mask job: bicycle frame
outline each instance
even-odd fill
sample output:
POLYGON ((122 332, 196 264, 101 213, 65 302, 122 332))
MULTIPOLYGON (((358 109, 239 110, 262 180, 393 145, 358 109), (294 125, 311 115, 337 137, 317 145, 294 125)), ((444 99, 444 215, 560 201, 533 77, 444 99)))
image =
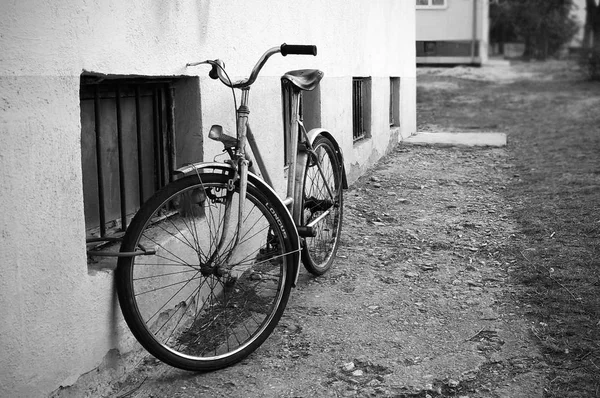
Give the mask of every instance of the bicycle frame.
MULTIPOLYGON (((249 109, 248 102, 250 86, 242 89, 241 101, 236 113, 236 124, 238 145, 232 159, 234 166, 234 179, 239 177, 240 185, 240 201, 238 209, 238 224, 236 231, 240 231, 243 220, 243 205, 248 179, 248 172, 252 172, 261 178, 273 189, 273 184, 268 170, 265 164, 254 136, 248 122, 249 109)), ((299 106, 300 92, 292 92, 290 130, 291 159, 288 168, 288 178, 286 198, 282 200, 292 216, 295 225, 299 227, 300 216, 299 211, 294 211, 294 204, 300 202, 301 198, 295 194, 303 187, 297 187, 297 162, 299 135, 301 129, 306 134, 304 127, 299 118, 299 106)), ((228 238, 225 232, 221 239, 220 247, 228 238)), ((230 214, 226 214, 224 222, 230 221, 230 214)), ((224 231, 228 230, 229 225, 225 225, 224 231)), ((236 237, 235 245, 237 243, 239 236, 236 237)))
MULTIPOLYGON (((211 134, 215 130, 217 135, 209 137, 222 142, 231 158, 229 165, 224 167, 230 170, 229 190, 234 190, 234 184, 239 181, 240 201, 237 210, 228 205, 224 219, 223 232, 218 245, 218 252, 229 239, 230 224, 232 217, 231 211, 237 211, 238 215, 233 246, 239 243, 239 232, 242 228, 245 197, 249 178, 256 183, 263 184, 255 178, 261 179, 273 191, 272 180, 248 122, 249 111, 248 102, 250 87, 257 77, 260 70, 270 56, 277 53, 284 55, 290 54, 303 54, 316 55, 316 46, 293 46, 284 44, 280 47, 271 48, 260 58, 248 78, 233 83, 224 71, 224 64, 220 60, 191 63, 186 66, 193 66, 201 64, 210 64, 212 68, 210 76, 215 79, 220 79, 227 87, 241 89, 241 101, 236 113, 236 137, 223 135, 221 126, 216 125, 211 128, 211 134), (230 145, 235 141, 237 145, 230 145)), ((330 133, 322 129, 314 129, 307 133, 300 117, 300 106, 301 90, 291 89, 291 115, 288 126, 290 133, 290 156, 287 174, 287 184, 286 195, 282 202, 288 210, 296 229, 294 234, 298 239, 302 236, 314 236, 311 228, 328 215, 329 209, 307 226, 301 226, 303 209, 304 175, 307 165, 311 158, 316 159, 315 153, 312 148, 312 142, 319 135, 323 135, 330 140, 336 151, 340 161, 341 189, 347 189, 347 183, 343 165, 343 156, 338 144, 330 133)), ((183 173, 214 167, 214 164, 199 163, 176 170, 183 173)), ((319 162, 314 162, 323 178, 324 174, 319 162)), ((327 185, 328 193, 333 200, 335 193, 327 185)))

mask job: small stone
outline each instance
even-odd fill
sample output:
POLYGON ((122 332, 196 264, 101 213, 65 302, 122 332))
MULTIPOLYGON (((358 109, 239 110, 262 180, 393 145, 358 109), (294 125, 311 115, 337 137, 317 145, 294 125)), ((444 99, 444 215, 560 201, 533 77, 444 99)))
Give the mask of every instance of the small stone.
POLYGON ((449 387, 454 388, 455 388, 459 386, 459 381, 458 381, 451 379, 447 381, 449 382, 447 383, 449 387))
POLYGON ((399 198, 396 200, 400 203, 408 203, 409 201, 408 199, 404 198, 399 198))
POLYGON ((371 365, 370 361, 368 360, 367 356, 363 355, 357 356, 359 357, 354 358, 354 362, 358 364, 359 365, 367 366, 371 365))
POLYGON ((353 371, 355 369, 355 365, 354 362, 347 362, 349 363, 344 363, 342 366, 343 370, 349 372, 353 371))
POLYGON ((362 370, 358 369, 353 372, 352 373, 353 376, 358 377, 363 376, 364 374, 364 372, 362 370))
POLYGON ((373 311, 378 309, 380 307, 376 305, 372 305, 368 307, 368 309, 373 311))
POLYGON ((416 272, 408 272, 404 275, 407 277, 411 278, 415 278, 419 276, 420 275, 416 272))

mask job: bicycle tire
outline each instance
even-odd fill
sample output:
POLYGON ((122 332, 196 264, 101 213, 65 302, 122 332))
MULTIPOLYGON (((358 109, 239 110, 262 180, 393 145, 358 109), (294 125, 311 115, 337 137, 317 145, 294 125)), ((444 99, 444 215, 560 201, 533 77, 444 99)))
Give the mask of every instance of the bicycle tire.
POLYGON ((302 253, 302 261, 306 269, 311 273, 318 276, 323 274, 331 268, 339 245, 342 226, 343 208, 342 168, 336 148, 326 136, 318 135, 313 142, 312 146, 317 159, 309 157, 303 177, 303 188, 301 212, 301 225, 306 226, 312 221, 319 218, 325 212, 329 212, 324 218, 315 225, 314 230, 317 236, 305 238, 302 253), (323 173, 318 170, 320 166, 323 173), (329 191, 325 185, 329 186, 329 191))
POLYGON ((237 224, 239 196, 239 182, 231 192, 228 188, 229 174, 203 173, 182 178, 171 183, 153 195, 136 214, 126 232, 121 248, 121 252, 134 251, 141 244, 147 249, 155 250, 154 254, 119 258, 116 274, 116 284, 120 306, 125 320, 133 335, 148 352, 163 362, 181 369, 195 371, 211 371, 229 366, 241 360, 257 349, 273 331, 285 309, 293 282, 293 260, 297 261, 297 245, 288 231, 296 226, 281 214, 287 209, 272 192, 248 183, 244 215, 243 231, 239 232, 239 240, 236 245, 233 238, 237 224), (224 211, 226 206, 232 206, 229 238, 220 249, 216 242, 223 232, 224 211))

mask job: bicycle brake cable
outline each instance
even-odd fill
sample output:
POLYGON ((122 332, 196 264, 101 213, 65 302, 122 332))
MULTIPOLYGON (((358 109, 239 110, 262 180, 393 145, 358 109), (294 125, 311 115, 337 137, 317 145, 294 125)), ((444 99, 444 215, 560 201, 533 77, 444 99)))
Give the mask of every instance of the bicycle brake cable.
POLYGON ((237 130, 237 102, 235 93, 235 89, 232 87, 233 83, 223 66, 222 66, 218 63, 214 61, 210 61, 210 65, 216 66, 221 70, 227 79, 230 88, 232 93, 234 105, 234 114, 236 114, 236 132, 237 130))

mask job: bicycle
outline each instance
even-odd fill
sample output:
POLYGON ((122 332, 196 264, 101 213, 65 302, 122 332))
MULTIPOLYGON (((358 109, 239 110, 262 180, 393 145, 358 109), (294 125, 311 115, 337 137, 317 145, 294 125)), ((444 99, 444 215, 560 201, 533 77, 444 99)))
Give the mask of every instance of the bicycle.
POLYGON ((307 132, 300 117, 301 91, 315 89, 324 74, 317 70, 295 70, 282 75, 283 86, 291 90, 291 160, 288 171, 287 196, 282 200, 276 193, 249 125, 248 93, 264 64, 274 54, 316 55, 316 45, 283 45, 268 50, 260 57, 248 78, 235 82, 230 80, 220 59, 191 63, 187 67, 205 64, 211 66, 210 77, 219 80, 233 91, 236 110, 236 136, 227 135, 219 125, 212 125, 208 137, 222 143, 229 159, 224 162, 195 163, 176 170, 176 178, 143 204, 132 220, 122 240, 116 274, 116 287, 123 316, 134 336, 149 353, 171 366, 191 371, 211 371, 229 366, 241 360, 257 349, 273 331, 284 311, 292 288, 297 282, 300 260, 311 274, 321 275, 331 267, 340 241, 343 210, 343 189, 347 188, 342 152, 334 138, 327 130, 320 128, 307 132), (234 89, 241 89, 241 102, 237 108, 234 89))

